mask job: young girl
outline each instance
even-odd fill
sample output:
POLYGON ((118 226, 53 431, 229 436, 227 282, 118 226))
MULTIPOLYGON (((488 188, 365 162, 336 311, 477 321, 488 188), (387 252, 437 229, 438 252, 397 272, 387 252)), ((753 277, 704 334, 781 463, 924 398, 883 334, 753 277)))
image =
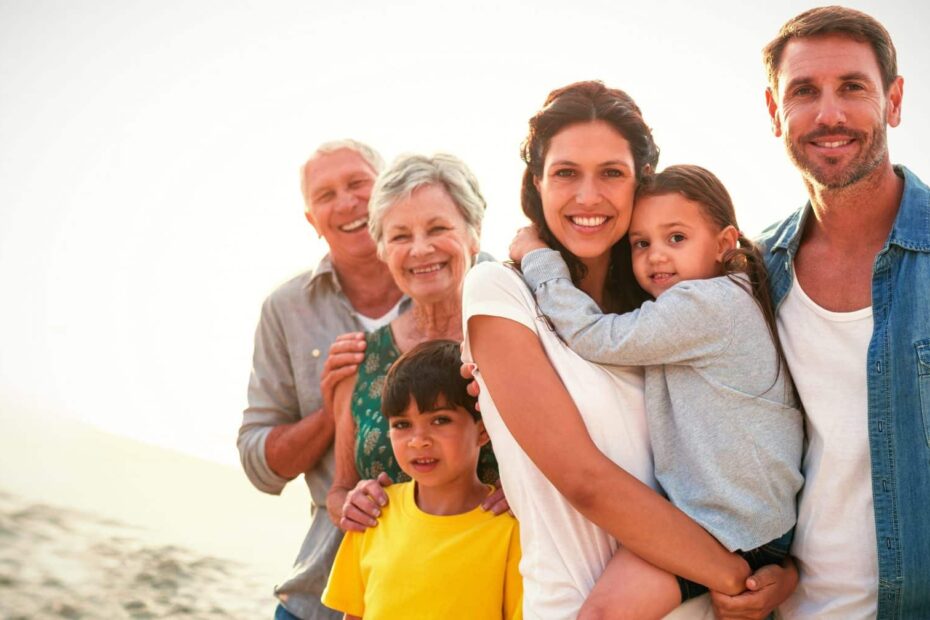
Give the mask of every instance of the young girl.
MULTIPOLYGON (((634 207, 629 231, 634 278, 656 300, 626 314, 604 314, 591 298, 573 286, 569 271, 559 253, 546 247, 532 228, 519 232, 511 248, 511 257, 519 263, 540 307, 569 346, 586 359, 599 363, 644 366, 647 422, 654 454, 656 477, 671 501, 731 550, 741 552, 752 568, 780 562, 787 554, 795 521, 795 499, 801 484, 802 419, 779 345, 761 257, 754 245, 739 233, 730 197, 718 178, 698 166, 671 166, 642 188, 634 207)), ((659 618, 682 602, 707 590, 703 586, 661 571, 621 547, 612 560, 578 616, 659 618)), ((604 215, 571 214, 570 225, 580 229, 601 226, 604 215)))

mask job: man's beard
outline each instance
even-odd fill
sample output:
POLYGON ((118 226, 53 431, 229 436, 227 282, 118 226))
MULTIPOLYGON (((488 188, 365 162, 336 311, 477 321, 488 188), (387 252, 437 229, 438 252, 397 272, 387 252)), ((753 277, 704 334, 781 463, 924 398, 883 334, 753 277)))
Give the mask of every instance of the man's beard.
POLYGON ((805 177, 815 182, 824 189, 839 189, 847 187, 865 178, 885 160, 887 155, 886 126, 882 123, 873 127, 871 134, 843 127, 833 128, 826 127, 814 130, 795 141, 786 133, 786 144, 789 156, 805 177), (844 136, 854 139, 860 150, 843 168, 834 168, 840 158, 823 157, 824 164, 816 162, 807 156, 803 147, 818 138, 844 136))

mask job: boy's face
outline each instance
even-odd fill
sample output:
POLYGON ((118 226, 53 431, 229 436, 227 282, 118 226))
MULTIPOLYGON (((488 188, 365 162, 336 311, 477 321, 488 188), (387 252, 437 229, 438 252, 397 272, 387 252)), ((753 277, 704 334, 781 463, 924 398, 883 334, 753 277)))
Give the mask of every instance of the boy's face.
POLYGON ((389 435, 396 460, 403 471, 423 486, 435 487, 457 482, 463 479, 470 480, 475 476, 480 447, 489 441, 482 421, 475 421, 466 409, 449 405, 442 398, 435 410, 421 412, 412 397, 406 409, 398 416, 389 418, 389 435))

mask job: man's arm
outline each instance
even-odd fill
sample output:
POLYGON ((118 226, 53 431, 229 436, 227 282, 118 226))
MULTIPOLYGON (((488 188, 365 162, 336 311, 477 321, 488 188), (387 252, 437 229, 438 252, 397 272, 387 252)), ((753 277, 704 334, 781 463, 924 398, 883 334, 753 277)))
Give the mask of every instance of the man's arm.
POLYGON ((244 412, 237 443, 243 468, 252 484, 261 491, 278 495, 289 480, 314 467, 327 451, 333 440, 334 427, 331 414, 327 413, 327 402, 331 402, 332 387, 340 379, 355 372, 355 365, 360 357, 358 350, 364 348, 364 338, 351 334, 336 340, 324 365, 322 380, 324 407, 308 415, 302 419, 289 351, 280 318, 273 297, 264 303, 255 337, 253 364, 248 391, 249 405, 244 412))
POLYGON ((362 359, 365 346, 364 334, 359 331, 340 335, 332 345, 323 367, 321 385, 324 407, 314 412, 293 424, 284 424, 274 427, 268 435, 265 444, 265 457, 269 467, 279 476, 291 479, 314 467, 326 453, 333 441, 335 430, 333 411, 333 402, 335 387, 342 379, 353 375, 362 359))

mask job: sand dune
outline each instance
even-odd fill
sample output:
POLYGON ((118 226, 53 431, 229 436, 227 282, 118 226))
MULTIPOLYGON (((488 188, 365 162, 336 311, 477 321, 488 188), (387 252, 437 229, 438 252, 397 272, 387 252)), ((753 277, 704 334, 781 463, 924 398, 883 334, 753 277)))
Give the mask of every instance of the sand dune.
POLYGON ((77 423, 50 416, 26 415, 0 407, 0 612, 4 620, 27 618, 271 618, 275 602, 271 593, 276 580, 284 578, 307 528, 309 497, 299 481, 281 497, 265 496, 254 490, 237 468, 215 464, 111 435, 77 423))
POLYGON ((255 573, 242 563, 208 556, 180 547, 153 543, 143 530, 81 512, 43 504, 30 503, 10 494, 0 493, 0 606, 5 618, 252 618, 269 617, 269 599, 254 595, 268 588, 255 573))

